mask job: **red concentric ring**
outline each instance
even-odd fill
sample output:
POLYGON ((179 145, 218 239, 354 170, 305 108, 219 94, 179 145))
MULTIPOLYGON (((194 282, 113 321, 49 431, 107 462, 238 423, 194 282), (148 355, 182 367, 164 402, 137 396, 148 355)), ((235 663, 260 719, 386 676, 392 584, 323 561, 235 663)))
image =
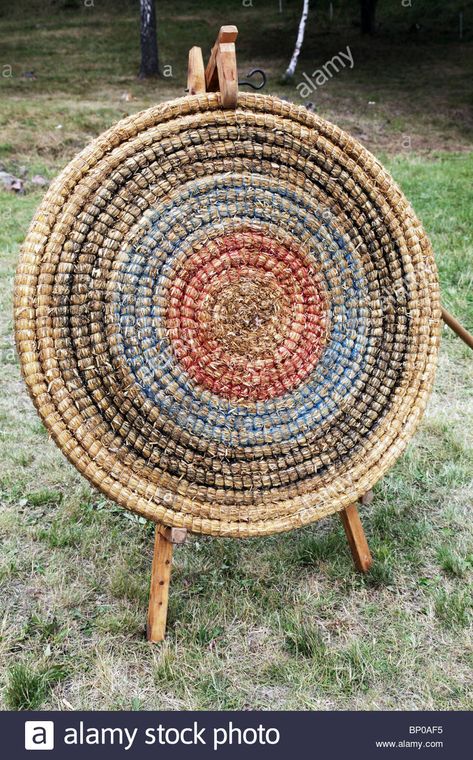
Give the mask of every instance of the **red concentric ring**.
POLYGON ((245 229, 240 232, 221 237, 196 250, 176 272, 170 287, 166 323, 171 344, 178 360, 195 381, 213 393, 232 399, 262 400, 281 395, 300 384, 316 365, 325 344, 327 329, 326 298, 314 264, 304 250, 272 240, 259 230, 245 229))

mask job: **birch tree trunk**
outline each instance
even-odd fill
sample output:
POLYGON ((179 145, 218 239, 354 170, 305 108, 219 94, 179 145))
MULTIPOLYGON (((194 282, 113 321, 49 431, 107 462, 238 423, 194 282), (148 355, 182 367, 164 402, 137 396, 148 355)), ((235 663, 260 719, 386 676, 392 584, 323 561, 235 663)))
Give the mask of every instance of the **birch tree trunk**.
POLYGON ((139 77, 144 78, 159 75, 158 51, 157 42, 155 4, 154 0, 140 0, 140 15, 141 19, 140 32, 141 56, 141 63, 139 77))
POLYGON ((304 39, 305 30, 309 9, 309 0, 304 0, 299 26, 297 38, 293 54, 290 62, 285 74, 285 78, 288 79, 293 78, 304 39))

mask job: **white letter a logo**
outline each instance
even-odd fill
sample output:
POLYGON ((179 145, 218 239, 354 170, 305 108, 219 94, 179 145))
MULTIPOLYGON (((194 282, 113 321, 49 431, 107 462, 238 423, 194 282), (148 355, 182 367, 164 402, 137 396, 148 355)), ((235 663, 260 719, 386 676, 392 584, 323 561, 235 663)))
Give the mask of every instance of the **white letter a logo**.
POLYGON ((25 749, 30 750, 50 750, 54 749, 54 721, 25 721, 25 749))

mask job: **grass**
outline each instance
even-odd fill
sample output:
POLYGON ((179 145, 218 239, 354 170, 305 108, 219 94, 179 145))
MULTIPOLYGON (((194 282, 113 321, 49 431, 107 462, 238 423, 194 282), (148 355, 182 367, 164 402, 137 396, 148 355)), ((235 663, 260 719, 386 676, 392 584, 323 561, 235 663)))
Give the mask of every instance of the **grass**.
MULTIPOLYGON (((130 4, 121 1, 112 15, 105 2, 93 10, 78 7, 44 15, 42 3, 32 3, 27 21, 12 3, 0 18, 1 63, 12 64, 12 78, 0 78, 1 121, 0 161, 7 170, 24 174, 25 194, 17 196, 0 191, 0 539, 0 697, 2 708, 19 709, 471 709, 471 632, 473 552, 470 515, 473 498, 473 356, 445 329, 436 385, 420 431, 393 470, 376 486, 374 502, 361 513, 375 561, 371 574, 362 578, 354 572, 340 521, 334 516, 295 533, 246 541, 193 537, 175 552, 167 641, 150 647, 144 639, 153 527, 105 501, 82 480, 50 441, 25 392, 12 340, 11 294, 18 249, 42 193, 29 179, 37 172, 50 179, 90 139, 125 114, 182 93, 186 48, 198 41, 208 48, 219 23, 229 19, 222 4, 161 1, 162 61, 173 65, 173 78, 147 83, 137 81, 136 12, 130 4), (37 79, 21 77, 33 69, 37 79)), ((389 44, 383 28, 375 41, 361 40, 347 11, 330 30, 322 2, 316 23, 311 26, 299 69, 310 71, 350 42, 357 65, 333 80, 317 93, 317 110, 348 129, 381 157, 412 202, 432 240, 438 261, 444 304, 469 325, 473 325, 472 201, 468 103, 471 60, 469 36, 460 44, 453 33, 454 14, 437 3, 439 23, 435 39, 409 39, 405 19, 383 10, 380 20, 393 30, 389 44)), ((297 101, 296 86, 279 84, 293 38, 283 28, 297 29, 297 7, 280 18, 276 2, 252 9, 234 6, 231 19, 241 26, 240 71, 261 63, 270 74, 269 90, 297 101)), ((428 6, 419 0, 413 14, 428 6)))
POLYGON ((25 664, 17 663, 10 668, 7 678, 7 686, 5 696, 5 704, 8 709, 17 711, 22 710, 34 710, 41 707, 52 686, 62 680, 65 676, 65 671, 58 664, 42 670, 35 669, 25 664))

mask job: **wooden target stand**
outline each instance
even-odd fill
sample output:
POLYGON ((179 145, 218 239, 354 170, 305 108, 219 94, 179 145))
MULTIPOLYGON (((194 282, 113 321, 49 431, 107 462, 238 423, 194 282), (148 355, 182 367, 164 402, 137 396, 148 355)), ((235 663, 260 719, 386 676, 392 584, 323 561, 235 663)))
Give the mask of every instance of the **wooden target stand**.
MULTIPOLYGON (((192 47, 189 52, 188 65, 187 91, 190 96, 207 92, 220 92, 222 108, 236 109, 238 93, 238 79, 235 44, 238 33, 236 25, 222 26, 211 52, 208 63, 205 68, 201 47, 192 47)), ((152 643, 163 641, 165 637, 172 561, 174 545, 184 544, 187 536, 187 530, 182 528, 172 528, 156 523, 147 626, 147 639, 152 643)), ((367 573, 372 565, 372 558, 358 511, 358 503, 353 503, 339 512, 356 569, 360 572, 367 573)), ((446 310, 442 309, 442 320, 473 350, 473 336, 446 310)), ((368 491, 359 500, 361 504, 369 504, 373 498, 373 491, 368 491)))

